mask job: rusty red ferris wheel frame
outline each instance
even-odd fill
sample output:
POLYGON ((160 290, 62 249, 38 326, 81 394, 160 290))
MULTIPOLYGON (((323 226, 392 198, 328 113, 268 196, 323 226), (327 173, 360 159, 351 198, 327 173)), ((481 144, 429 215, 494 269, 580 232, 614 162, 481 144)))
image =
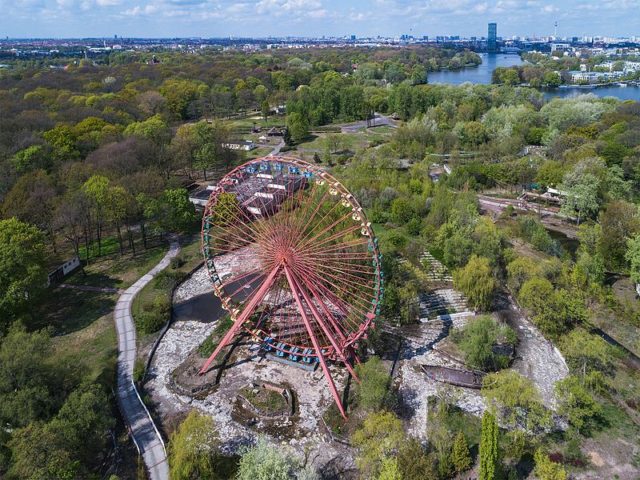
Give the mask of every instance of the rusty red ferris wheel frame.
POLYGON ((233 319, 233 324, 199 372, 204 374, 223 348, 242 330, 248 332, 267 350, 290 361, 309 366, 319 362, 341 415, 347 417, 327 362, 341 362, 358 381, 353 367, 359 340, 365 337, 379 311, 383 293, 383 276, 377 240, 362 209, 351 193, 331 175, 318 167, 293 157, 269 156, 250 161, 236 168, 224 177, 212 191, 203 216, 202 247, 207 269, 216 294, 233 319))

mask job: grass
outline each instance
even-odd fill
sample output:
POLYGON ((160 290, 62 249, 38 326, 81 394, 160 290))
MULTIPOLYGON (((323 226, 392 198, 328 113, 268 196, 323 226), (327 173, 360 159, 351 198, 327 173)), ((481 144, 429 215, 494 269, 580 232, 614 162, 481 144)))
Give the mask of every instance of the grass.
MULTIPOLYGON (((167 302, 171 303, 171 294, 174 287, 179 282, 203 260, 200 251, 200 243, 198 237, 194 235, 192 238, 188 239, 178 255, 177 260, 172 262, 170 266, 157 276, 142 289, 134 299, 132 305, 132 313, 137 326, 140 324, 141 315, 145 310, 149 310, 151 305, 158 302, 158 299, 163 299, 167 302)), ((169 320, 170 314, 170 310, 165 313, 165 321, 158 324, 162 324, 169 320)))
POLYGON ((58 288, 50 292, 39 306, 32 318, 28 323, 28 327, 35 330, 50 327, 55 335, 64 335, 85 329, 98 319, 111 313, 117 300, 117 295, 109 293, 97 292, 90 292, 58 288))
POLYGON ((224 334, 231 328, 233 322, 230 316, 226 313, 218 322, 213 331, 198 348, 199 355, 203 358, 209 357, 217 347, 224 334))
MULTIPOLYGON (((387 142, 390 139, 393 128, 382 126, 371 129, 363 129, 357 132, 340 134, 341 141, 342 143, 340 149, 354 151, 357 149, 367 148, 373 143, 387 142)), ((310 136, 309 140, 298 145, 299 149, 315 151, 322 153, 325 149, 325 143, 324 138, 327 138, 324 134, 310 136)))
POLYGON ((279 413, 287 410, 288 406, 283 396, 274 391, 259 387, 245 387, 238 392, 243 395, 248 401, 263 412, 272 413, 279 413))
POLYGON ((166 253, 166 245, 139 251, 135 256, 128 254, 123 256, 115 255, 91 260, 89 264, 85 266, 84 272, 79 269, 70 276, 64 279, 64 283, 75 285, 114 288, 127 288, 156 265, 166 253))
POLYGON ((52 339, 54 353, 50 363, 58 368, 69 368, 81 371, 81 377, 89 381, 97 381, 108 386, 114 386, 115 378, 117 354, 117 344, 116 333, 112 313, 100 316, 81 329, 65 335, 57 336, 52 339))

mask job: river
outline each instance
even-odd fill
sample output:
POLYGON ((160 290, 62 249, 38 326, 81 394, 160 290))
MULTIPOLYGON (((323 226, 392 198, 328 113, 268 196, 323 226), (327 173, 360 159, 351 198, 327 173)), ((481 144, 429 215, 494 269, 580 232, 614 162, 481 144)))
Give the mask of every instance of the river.
MULTIPOLYGON (((518 54, 480 54, 483 63, 477 67, 471 67, 458 70, 446 70, 429 73, 428 79, 429 83, 443 83, 457 85, 467 82, 478 84, 490 84, 493 70, 498 67, 507 67, 524 64, 518 54)), ((640 101, 640 87, 634 87, 604 86, 606 87, 588 88, 575 87, 569 88, 545 89, 544 94, 545 99, 551 99, 555 97, 571 97, 583 94, 592 93, 601 97, 613 96, 622 100, 631 100, 640 101)))

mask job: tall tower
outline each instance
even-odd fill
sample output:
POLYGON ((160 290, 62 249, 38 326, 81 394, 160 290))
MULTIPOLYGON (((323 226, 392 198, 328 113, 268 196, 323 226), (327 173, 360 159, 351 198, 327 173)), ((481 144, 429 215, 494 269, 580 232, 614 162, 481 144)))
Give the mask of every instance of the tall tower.
POLYGON ((497 23, 489 23, 488 26, 487 51, 492 53, 497 51, 497 23))

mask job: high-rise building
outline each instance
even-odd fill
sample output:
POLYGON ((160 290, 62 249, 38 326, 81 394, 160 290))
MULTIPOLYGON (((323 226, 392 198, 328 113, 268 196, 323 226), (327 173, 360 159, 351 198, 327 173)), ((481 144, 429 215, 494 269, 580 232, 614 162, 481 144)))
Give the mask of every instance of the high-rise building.
POLYGON ((488 23, 488 27, 487 48, 488 52, 497 52, 497 23, 488 23))

